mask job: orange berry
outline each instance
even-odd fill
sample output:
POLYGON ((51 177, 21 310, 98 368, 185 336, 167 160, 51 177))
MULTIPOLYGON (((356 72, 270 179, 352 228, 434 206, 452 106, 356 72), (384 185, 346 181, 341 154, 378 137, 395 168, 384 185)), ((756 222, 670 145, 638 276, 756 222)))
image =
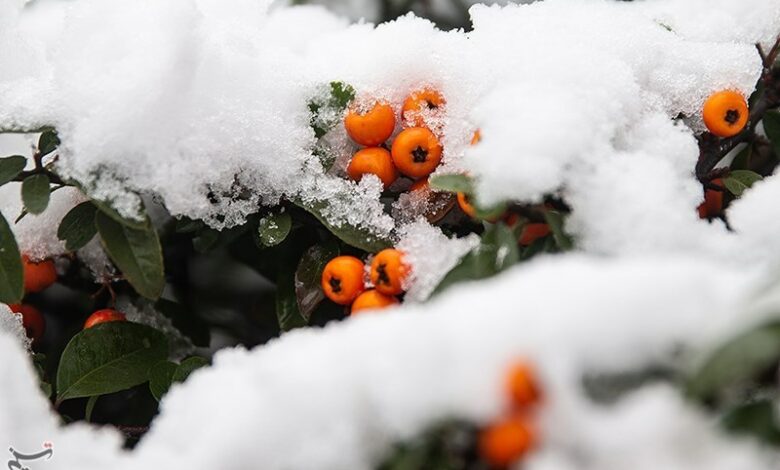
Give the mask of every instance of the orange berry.
POLYGON ((372 147, 363 149, 355 153, 347 168, 347 173, 351 179, 358 181, 366 174, 375 174, 382 182, 386 190, 397 178, 398 174, 389 151, 380 147, 372 147))
POLYGON ((346 130, 351 139, 357 143, 369 147, 377 146, 385 142, 393 133, 395 126, 395 116, 392 108, 388 105, 384 103, 376 103, 367 113, 361 113, 354 108, 349 110, 344 122, 346 130))
POLYGON ((418 191, 429 190, 429 183, 428 178, 424 178, 414 182, 410 187, 409 190, 411 192, 418 191))
POLYGON ((370 278, 376 289, 379 293, 387 295, 399 295, 404 291, 403 284, 409 272, 408 266, 403 261, 403 253, 396 249, 386 249, 379 252, 373 259, 371 265, 370 278))
POLYGON ((716 92, 706 99, 703 109, 703 119, 706 126, 711 133, 720 137, 730 137, 740 133, 747 123, 749 118, 749 114, 748 103, 740 93, 730 90, 716 92))
POLYGON ((550 234, 551 230, 548 224, 544 223, 528 223, 523 228, 519 240, 519 245, 528 246, 537 240, 550 234))
POLYGON ((9 307, 11 311, 22 316, 22 322, 28 336, 34 343, 38 343, 43 337, 45 330, 45 320, 39 309, 27 304, 10 304, 9 307))
POLYGON ((405 124, 408 123, 415 127, 424 127, 426 124, 424 118, 424 113, 437 111, 446 103, 444 97, 436 90, 426 88, 422 90, 414 92, 404 101, 402 108, 402 118, 405 124))
POLYGON ((479 143, 481 140, 481 132, 478 128, 474 133, 471 140, 471 145, 475 145, 479 143))
POLYGON ((24 289, 26 293, 37 293, 49 287, 57 281, 57 273, 53 260, 48 259, 38 262, 31 261, 27 255, 23 255, 22 258, 24 274, 24 289))
POLYGON ((472 218, 476 218, 476 210, 469 200, 465 193, 459 192, 457 194, 457 201, 460 208, 465 214, 472 218))
POLYGON ((89 316, 85 322, 83 328, 87 329, 99 324, 103 323, 119 321, 126 321, 126 317, 124 314, 113 309, 102 309, 96 311, 89 316))
POLYGON ((369 289, 359 295, 352 304, 351 309, 351 315, 354 315, 365 310, 371 309, 373 310, 385 308, 389 306, 398 304, 400 302, 394 297, 383 294, 374 289, 369 289))
POLYGON ((412 127, 401 132, 397 135, 392 145, 391 153, 395 165, 401 173, 412 178, 419 178, 427 176, 435 170, 441 160, 442 152, 442 147, 435 135, 428 128, 418 127, 412 127))
MULTIPOLYGON (((723 191, 711 189, 704 189, 704 201, 697 207, 698 215, 702 219, 714 218, 721 214, 723 207, 723 191)), ((722 187, 723 185, 722 179, 718 178, 711 181, 711 182, 722 187)))
POLYGON ((481 458, 494 467, 506 467, 523 457, 535 444, 535 431, 526 418, 519 416, 512 416, 493 423, 480 432, 478 443, 479 451, 481 458))
POLYGON ((365 267, 363 262, 352 256, 338 256, 330 261, 325 267, 322 274, 321 286, 326 296, 335 303, 342 305, 349 305, 365 289, 364 282, 364 273, 365 267))
POLYGON ((539 402, 541 395, 540 387, 538 383, 536 374, 533 368, 527 363, 523 361, 518 361, 511 366, 506 378, 506 386, 507 394, 513 406, 519 409, 526 408, 539 402))

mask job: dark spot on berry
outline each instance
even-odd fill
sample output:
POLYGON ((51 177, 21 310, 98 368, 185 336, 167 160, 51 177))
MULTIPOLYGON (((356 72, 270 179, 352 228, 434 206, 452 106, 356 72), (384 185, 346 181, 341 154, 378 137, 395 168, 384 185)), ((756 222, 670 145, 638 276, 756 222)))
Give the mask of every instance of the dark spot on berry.
POLYGON ((739 111, 735 110, 728 110, 725 115, 725 120, 728 124, 733 125, 739 120, 740 116, 740 115, 739 111))
POLYGON ((428 151, 419 146, 411 152, 413 157, 413 161, 416 163, 422 163, 426 162, 428 154, 428 151))
POLYGON ((438 107, 439 106, 429 100, 426 101, 426 102, 428 109, 437 109, 438 107))
POLYGON ((388 275, 386 271, 386 264, 382 263, 377 266, 377 271, 378 275, 377 284, 379 285, 381 284, 386 285, 390 284, 390 280, 388 275))
POLYGON ((333 292, 336 293, 340 293, 342 289, 340 279, 333 277, 331 277, 329 281, 329 285, 330 285, 333 292))

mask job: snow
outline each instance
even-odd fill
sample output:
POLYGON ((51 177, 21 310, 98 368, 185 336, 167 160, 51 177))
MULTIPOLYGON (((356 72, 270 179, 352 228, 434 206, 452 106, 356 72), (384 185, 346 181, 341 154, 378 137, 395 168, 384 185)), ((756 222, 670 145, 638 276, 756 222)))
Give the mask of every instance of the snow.
MULTIPOLYGON (((83 183, 91 196, 108 200, 127 217, 134 217, 142 200, 160 200, 172 215, 202 219, 217 229, 241 224, 251 214, 284 198, 322 207, 322 213, 333 225, 351 224, 395 240, 413 266, 406 305, 322 328, 292 332, 256 350, 225 349, 215 355, 214 366, 196 372, 186 384, 172 387, 148 436, 133 453, 121 451, 117 433, 81 425, 60 427, 38 389, 14 321, 0 323, 0 374, 7 385, 0 393, 0 442, 35 450, 47 439, 56 445, 50 468, 251 468, 260 460, 265 468, 372 468, 396 440, 411 438, 438 419, 453 416, 484 422, 502 411, 500 386, 503 369, 516 356, 528 357, 540 371, 549 398, 540 415, 545 445, 528 463, 529 470, 648 468, 768 469, 778 459, 747 442, 721 436, 709 418, 665 386, 641 389, 613 407, 593 404, 579 385, 583 373, 619 371, 660 363, 689 369, 717 342, 776 313, 779 296, 752 300, 780 262, 777 174, 757 184, 727 210, 732 229, 696 218, 702 188, 693 177, 702 103, 710 93, 727 87, 750 95, 761 70, 754 42, 769 44, 780 30, 780 4, 774 0, 649 0, 631 3, 581 0, 549 0, 526 5, 472 7, 473 31, 440 32, 431 22, 409 15, 383 25, 352 24, 320 7, 289 8, 266 1, 171 0, 74 0, 69 2, 0 0, 0 128, 32 129, 55 124, 62 140, 56 170, 83 183), (467 172, 475 178, 481 203, 508 200, 537 203, 550 192, 564 198, 573 210, 565 225, 580 253, 543 257, 490 280, 462 284, 423 304, 441 277, 476 243, 475 236, 452 240, 417 216, 424 212, 412 195, 387 214, 380 200, 381 182, 371 176, 356 184, 343 178, 344 168, 355 148, 339 125, 320 141, 337 157, 330 170, 311 154, 318 143, 309 125, 308 102, 334 79, 353 85, 361 97, 384 99, 398 109, 409 92, 430 86, 447 99, 446 114, 434 123, 446 150, 440 173, 467 172), (468 145, 475 129, 481 129, 482 142, 468 145)), ((60 189, 43 215, 26 217, 13 228, 22 249, 37 258, 64 254, 55 230, 61 217, 84 197, 71 189, 60 189)), ((105 255, 95 241, 78 253, 99 278, 111 275, 105 255)), ((0 188, 0 211, 11 221, 19 214, 18 184, 0 188)), ((2 152, 28 154, 33 135, 0 140, 2 152)), ((370 20, 378 14, 341 1, 343 9, 370 20)), ((132 314, 154 323, 153 314, 138 307, 132 314)))

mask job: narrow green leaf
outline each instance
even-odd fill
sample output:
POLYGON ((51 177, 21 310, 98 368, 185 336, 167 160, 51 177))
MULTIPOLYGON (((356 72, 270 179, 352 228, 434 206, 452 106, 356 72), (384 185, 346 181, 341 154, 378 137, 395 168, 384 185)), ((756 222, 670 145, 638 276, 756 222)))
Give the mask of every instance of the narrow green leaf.
POLYGON ((0 186, 5 184, 11 181, 19 175, 24 170, 27 161, 25 157, 18 155, 0 158, 0 186))
POLYGON ((150 367, 168 356, 168 344, 164 334, 148 326, 130 322, 107 322, 84 330, 75 335, 68 344, 62 354, 57 376, 58 403, 68 399, 114 393, 143 383, 148 380, 150 367))
POLYGON ((321 278, 325 265, 339 253, 337 244, 334 242, 312 246, 304 253, 299 262, 296 270, 294 280, 297 303, 300 314, 308 321, 312 313, 325 297, 321 287, 321 278))
POLYGON ((8 223, 0 212, 0 301, 7 304, 20 302, 24 294, 24 285, 23 270, 20 253, 13 233, 8 223))
POLYGON ((473 194, 473 184, 472 179, 468 176, 460 174, 446 174, 444 175, 435 175, 429 178, 429 184, 431 188, 455 193, 460 192, 467 194, 473 194))
POLYGON ((569 250, 573 248, 573 243, 570 236, 564 231, 564 220, 563 216, 559 211, 550 210, 545 212, 544 215, 546 221, 550 227, 554 239, 559 248, 563 251, 569 250))
POLYGON ((291 229, 292 225, 292 220, 288 212, 284 212, 267 215, 259 220, 258 229, 256 233, 256 239, 260 247, 271 247, 277 245, 285 240, 291 229))
POLYGON ((97 212, 95 222, 104 247, 112 260, 139 294, 150 299, 157 299, 161 294, 165 284, 163 258, 159 239, 155 230, 151 225, 145 229, 136 229, 121 224, 102 212, 97 212))
POLYGON ((763 120, 763 124, 766 135, 772 143, 776 155, 780 158, 780 111, 775 110, 765 112, 763 120))
POLYGON ((713 352, 703 365, 693 374, 688 383, 687 392, 690 396, 701 399, 706 399, 731 386, 747 382, 765 370, 777 364, 780 359, 780 322, 773 322, 755 328, 739 335, 729 341, 713 352))
POLYGON ((39 214, 43 212, 48 205, 50 197, 50 181, 48 176, 44 174, 35 174, 24 179, 21 190, 23 203, 26 210, 32 214, 39 214))
POLYGON ((74 251, 79 249, 86 245, 97 233, 95 222, 97 207, 89 201, 86 201, 72 208, 63 218, 58 228, 57 235, 60 240, 65 240, 67 251, 74 251))
POLYGON ((345 223, 337 226, 333 224, 324 217, 322 213, 327 203, 320 201, 309 203, 305 203, 301 201, 292 201, 298 206, 310 213, 316 218, 333 234, 347 244, 368 252, 377 252, 383 249, 392 246, 390 240, 378 236, 365 229, 356 227, 345 223))
POLYGON ((178 366, 174 363, 166 360, 156 363, 149 371, 149 384, 150 390, 155 399, 158 401, 167 393, 172 383, 174 374, 178 366))

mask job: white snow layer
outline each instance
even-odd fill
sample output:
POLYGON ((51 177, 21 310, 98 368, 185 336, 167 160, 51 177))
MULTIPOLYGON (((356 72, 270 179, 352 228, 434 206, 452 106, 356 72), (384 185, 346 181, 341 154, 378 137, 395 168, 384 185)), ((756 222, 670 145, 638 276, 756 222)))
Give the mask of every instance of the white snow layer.
MULTIPOLYGON (((775 0, 649 0, 629 3, 577 0, 553 0, 520 6, 472 8, 473 32, 441 32, 425 20, 409 16, 383 25, 350 24, 318 7, 268 9, 269 2, 200 0, 77 0, 66 2, 0 0, 0 129, 56 125, 62 139, 57 168, 130 216, 139 205, 137 193, 157 197, 173 214, 205 219, 215 227, 237 225, 261 203, 272 204, 283 196, 330 203, 325 214, 387 235, 397 229, 379 202, 380 187, 373 177, 356 184, 339 178, 351 146, 338 128, 332 135, 340 164, 328 173, 311 154, 315 141, 306 103, 330 80, 348 81, 363 96, 382 97, 398 107, 407 93, 424 85, 436 86, 447 97, 446 116, 440 124, 445 151, 442 172, 467 171, 478 179, 479 199, 537 201, 546 193, 559 192, 574 208, 567 227, 585 253, 538 260, 493 280, 459 286, 430 304, 410 305, 317 330, 296 331, 251 352, 236 348, 218 353, 213 367, 195 373, 186 385, 173 387, 150 433, 133 453, 122 452, 117 434, 80 425, 59 428, 35 382, 32 368, 12 335, 0 334, 0 369, 5 385, 0 393, 0 442, 33 452, 46 439, 56 446, 49 468, 371 468, 395 440, 412 437, 436 419, 453 415, 483 421, 501 411, 500 381, 506 364, 516 355, 529 356, 540 369, 550 398, 542 412, 543 446, 526 467, 535 470, 646 468, 750 470, 777 465, 777 458, 738 440, 721 438, 710 421, 663 386, 641 390, 616 407, 598 407, 584 397, 579 381, 585 371, 619 370, 667 360, 682 346, 686 365, 721 339, 762 319, 769 309, 751 309, 745 300, 779 260, 778 175, 758 184, 728 210, 734 233, 721 224, 699 221, 694 210, 703 195, 692 174, 697 155, 694 133, 701 130, 700 109, 706 95, 726 87, 750 94, 761 70, 754 42, 770 43, 780 30, 780 3, 775 0), (469 148, 471 133, 480 127, 483 141, 469 148)), ((21 246, 40 255, 61 253, 62 247, 42 221, 56 219, 79 198, 59 190, 48 212, 14 227, 21 246)), ((401 238, 435 271, 445 267, 428 256, 447 242, 419 225, 401 238)), ((0 207, 9 220, 18 209, 16 189, 3 189, 0 207)))

